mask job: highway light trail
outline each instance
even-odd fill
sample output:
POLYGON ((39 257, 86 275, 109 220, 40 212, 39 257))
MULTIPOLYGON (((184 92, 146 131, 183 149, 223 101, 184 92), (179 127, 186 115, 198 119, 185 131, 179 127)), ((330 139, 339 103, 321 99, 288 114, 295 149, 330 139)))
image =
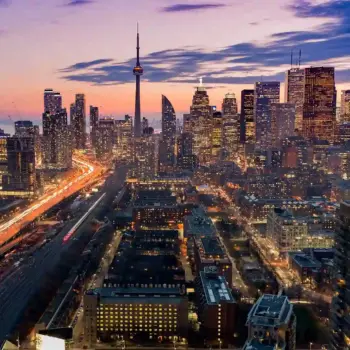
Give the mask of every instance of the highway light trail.
POLYGON ((73 158, 74 163, 84 170, 84 173, 78 176, 68 183, 63 185, 58 189, 40 198, 33 204, 22 212, 0 225, 0 244, 4 243, 15 235, 26 224, 32 221, 68 196, 79 190, 87 184, 89 177, 96 176, 98 168, 91 164, 77 158, 73 158))
POLYGON ((63 240, 64 243, 67 242, 86 219, 101 201, 104 197, 105 197, 106 193, 105 193, 99 197, 99 198, 90 208, 79 220, 64 237, 63 240))

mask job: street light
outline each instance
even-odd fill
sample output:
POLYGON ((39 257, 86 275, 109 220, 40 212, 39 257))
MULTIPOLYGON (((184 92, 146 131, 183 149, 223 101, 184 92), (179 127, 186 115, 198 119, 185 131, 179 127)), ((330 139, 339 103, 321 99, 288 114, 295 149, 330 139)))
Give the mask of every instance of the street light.
POLYGON ((313 343, 311 341, 309 344, 309 350, 313 349, 312 348, 313 343))

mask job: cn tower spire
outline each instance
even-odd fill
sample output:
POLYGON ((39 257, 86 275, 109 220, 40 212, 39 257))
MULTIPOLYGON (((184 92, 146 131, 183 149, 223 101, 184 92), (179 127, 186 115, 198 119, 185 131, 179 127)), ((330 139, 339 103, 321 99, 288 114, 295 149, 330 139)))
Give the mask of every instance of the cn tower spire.
POLYGON ((140 91, 140 85, 141 77, 143 73, 143 69, 140 63, 140 57, 139 53, 140 49, 139 38, 139 27, 137 22, 137 34, 136 61, 136 65, 133 70, 133 74, 135 75, 136 79, 136 85, 135 106, 135 113, 134 132, 134 136, 139 138, 142 134, 141 129, 141 112, 140 91))

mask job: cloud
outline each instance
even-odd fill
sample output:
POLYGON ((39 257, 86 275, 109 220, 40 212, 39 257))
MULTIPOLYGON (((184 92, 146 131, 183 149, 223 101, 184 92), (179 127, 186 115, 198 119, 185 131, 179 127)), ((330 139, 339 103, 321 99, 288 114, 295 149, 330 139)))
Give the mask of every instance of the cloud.
POLYGON ((226 7, 227 5, 220 3, 201 3, 197 4, 176 4, 169 6, 161 8, 161 12, 171 12, 169 13, 176 12, 180 12, 199 11, 226 7))
POLYGON ((65 6, 77 7, 80 6, 88 5, 92 3, 94 3, 94 1, 92 0, 72 0, 68 2, 65 6))
POLYGON ((9 0, 0 0, 0 7, 6 7, 10 5, 11 1, 9 0))
POLYGON ((72 72, 77 70, 84 69, 97 65, 112 62, 113 60, 111 59, 99 59, 95 60, 87 62, 81 62, 70 66, 61 70, 61 72, 72 72))
MULTIPOLYGON (((199 76, 204 76, 207 84, 250 84, 264 77, 265 80, 284 80, 284 72, 290 67, 290 53, 292 49, 296 53, 302 51, 302 65, 328 65, 336 67, 336 79, 338 83, 350 82, 350 54, 349 50, 350 32, 350 0, 337 0, 330 2, 312 5, 307 1, 301 1, 289 8, 297 17, 306 16, 323 16, 329 14, 326 20, 326 24, 314 29, 314 31, 295 31, 275 33, 269 37, 263 44, 256 42, 245 42, 210 51, 196 47, 185 47, 154 52, 142 57, 141 62, 144 67, 144 74, 142 80, 152 82, 185 83, 196 83, 199 76)), ((102 59, 89 62, 83 62, 77 63, 60 71, 63 79, 71 81, 77 81, 100 85, 122 84, 135 81, 131 71, 136 59, 131 59, 123 62, 113 61, 109 59, 102 59)))

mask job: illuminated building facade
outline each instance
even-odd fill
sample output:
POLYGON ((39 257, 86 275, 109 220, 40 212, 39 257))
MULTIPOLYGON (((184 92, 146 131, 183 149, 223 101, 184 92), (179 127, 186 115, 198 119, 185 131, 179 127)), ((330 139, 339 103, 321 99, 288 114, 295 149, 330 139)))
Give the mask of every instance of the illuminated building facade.
POLYGON ((318 138, 316 139, 327 140, 333 143, 335 130, 336 112, 336 93, 333 67, 313 67, 305 69, 305 82, 304 93, 303 118, 302 135, 307 139, 318 138))
POLYGON ((335 292, 331 306, 331 315, 330 319, 331 329, 331 341, 330 346, 332 350, 345 349, 349 349, 350 345, 350 323, 349 319, 350 299, 350 225, 350 201, 345 201, 340 204, 340 208, 338 218, 338 224, 336 229, 335 244, 335 258, 334 258, 336 278, 335 288, 335 292))
POLYGON ((67 113, 65 109, 62 109, 61 111, 53 115, 47 112, 43 114, 43 144, 44 148, 43 155, 43 164, 46 169, 59 170, 70 168, 72 164, 72 156, 71 135, 67 121, 67 113))
POLYGON ((193 153, 193 137, 192 133, 187 132, 179 135, 177 139, 177 165, 180 169, 193 171, 192 170, 196 168, 196 157, 193 153))
POLYGON ((233 156, 237 152, 240 141, 240 132, 239 117, 237 109, 237 103, 235 95, 231 93, 226 94, 222 104, 223 124, 223 145, 225 156, 225 158, 229 158, 233 156))
POLYGON ((8 168, 7 149, 7 139, 10 135, 4 133, 1 129, 0 136, 0 190, 2 190, 3 179, 8 173, 8 168))
POLYGON ((73 147, 76 149, 86 149, 86 109, 85 94, 76 94, 75 103, 71 105, 70 114, 73 137, 72 136, 73 142, 73 147))
POLYGON ((221 159, 222 148, 223 140, 223 120, 221 112, 214 112, 213 115, 213 120, 212 141, 212 159, 213 161, 217 161, 221 159))
POLYGON ((227 343, 231 340, 235 330, 236 309, 237 305, 235 300, 232 295, 230 287, 225 278, 219 274, 215 266, 207 266, 199 274, 195 281, 195 287, 197 295, 198 318, 201 323, 201 330, 202 336, 208 344, 216 344, 220 346, 227 343))
POLYGON ((282 140, 290 136, 294 136, 295 124, 295 105, 292 103, 272 103, 271 106, 271 128, 272 144, 277 147, 281 146, 282 140))
POLYGON ((16 121, 15 124, 15 136, 22 137, 31 137, 34 139, 35 155, 35 163, 36 168, 41 168, 42 166, 42 139, 40 133, 39 126, 35 125, 30 121, 16 121))
POLYGON ((286 75, 285 86, 285 102, 291 103, 295 105, 295 129, 302 130, 303 110, 304 97, 305 75, 305 70, 300 68, 292 68, 287 71, 286 75))
POLYGON ((280 97, 280 82, 255 82, 254 107, 255 133, 256 139, 256 143, 263 148, 265 148, 271 145, 271 121, 272 117, 271 104, 275 103, 279 103, 280 97))
POLYGON ((183 133, 191 133, 192 131, 192 127, 191 114, 183 114, 183 133))
POLYGON ((115 124, 115 120, 111 118, 105 119, 100 119, 97 126, 95 131, 96 133, 96 156, 98 159, 105 160, 111 159, 113 151, 114 140, 115 124))
POLYGON ((341 94, 341 100, 340 119, 340 123, 350 123, 350 90, 343 90, 341 94))
POLYGON ((246 323, 248 330, 248 338, 243 348, 244 350, 257 349, 262 349, 271 350, 275 349, 294 350, 296 349, 296 317, 293 310, 293 304, 290 303, 287 296, 281 295, 272 295, 266 294, 261 296, 251 309, 248 315, 246 323))
POLYGON ((44 113, 46 112, 53 115, 60 112, 62 109, 62 97, 59 92, 56 92, 51 89, 45 89, 44 92, 44 113))
POLYGON ((158 167, 158 158, 157 145, 156 140, 153 134, 153 129, 148 127, 150 134, 144 134, 142 137, 134 139, 134 158, 135 164, 134 175, 136 178, 143 179, 152 178, 157 175, 158 167))
POLYGON ((241 108, 240 131, 240 142, 250 144, 255 143, 255 133, 254 110, 254 90, 244 89, 241 93, 241 108))
POLYGON ((191 130, 193 137, 193 154, 197 157, 199 164, 209 164, 211 160, 212 146, 212 119, 211 108, 209 104, 209 98, 206 90, 202 85, 197 88, 193 97, 192 104, 190 110, 192 126, 191 124, 191 130))
POLYGON ((103 288, 87 291, 84 297, 84 334, 86 344, 90 347, 94 347, 98 339, 105 341, 115 339, 136 340, 140 337, 145 337, 149 340, 160 340, 177 341, 187 337, 188 317, 188 302, 183 289, 175 286, 164 287, 163 285, 146 287, 134 286, 127 288, 103 288))
POLYGON ((163 154, 165 159, 160 159, 160 163, 171 166, 175 165, 175 155, 176 133, 176 116, 174 108, 169 100, 166 96, 162 95, 162 144, 165 149, 163 154))
POLYGON ((33 137, 15 136, 7 138, 7 174, 3 178, 3 194, 22 197, 29 197, 35 194, 37 188, 36 177, 35 154, 35 146, 33 137))
POLYGON ((96 130, 98 126, 99 116, 99 108, 94 106, 90 106, 90 135, 91 143, 93 148, 96 148, 96 143, 97 139, 96 134, 96 130))
POLYGON ((115 123, 116 153, 117 159, 121 159, 125 161, 130 162, 132 158, 132 149, 133 131, 133 127, 132 118, 127 114, 123 120, 116 120, 115 123))

